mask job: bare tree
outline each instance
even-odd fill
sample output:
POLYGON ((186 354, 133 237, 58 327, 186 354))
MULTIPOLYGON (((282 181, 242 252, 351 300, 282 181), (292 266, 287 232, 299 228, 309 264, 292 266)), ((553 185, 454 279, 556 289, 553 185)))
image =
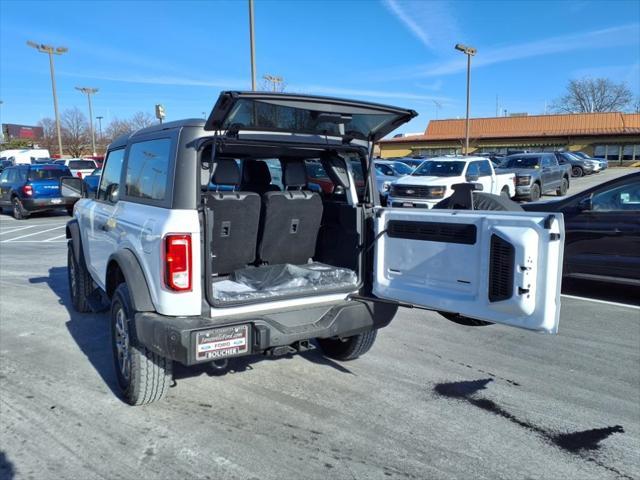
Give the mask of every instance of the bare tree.
POLYGON ((61 118, 63 143, 66 150, 72 157, 80 157, 84 152, 89 150, 88 145, 90 142, 90 136, 88 123, 84 114, 76 107, 64 111, 61 118))
POLYGON ((113 118, 104 131, 104 140, 107 144, 111 142, 119 136, 131 133, 134 130, 129 121, 125 120, 121 120, 117 118, 113 118))
POLYGON ((556 100, 552 105, 552 110, 561 113, 584 113, 605 112, 622 111, 631 103, 633 96, 632 92, 625 83, 615 83, 611 80, 606 78, 585 78, 578 80, 571 80, 568 85, 566 94, 556 100))
POLYGON ((137 130, 139 129, 148 127, 154 124, 155 122, 154 118, 149 114, 145 112, 139 112, 135 113, 129 122, 133 130, 137 130))
POLYGON ((42 146, 50 151, 54 150, 57 146, 57 136, 55 122, 53 119, 47 117, 42 119, 38 122, 38 126, 42 128, 43 132, 43 135, 40 142, 42 146))
POLYGON ((262 76, 262 81, 259 87, 259 90, 264 91, 278 92, 281 93, 285 91, 287 84, 283 77, 267 74, 262 76))

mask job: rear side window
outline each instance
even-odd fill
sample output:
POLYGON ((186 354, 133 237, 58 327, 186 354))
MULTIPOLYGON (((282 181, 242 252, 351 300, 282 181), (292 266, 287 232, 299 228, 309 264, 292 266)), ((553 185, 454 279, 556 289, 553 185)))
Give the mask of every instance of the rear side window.
POLYGON ((492 174, 492 170, 489 161, 481 161, 483 162, 479 162, 479 175, 480 177, 485 176, 491 176, 492 174))
POLYGON ((107 192, 110 185, 119 185, 124 155, 124 149, 117 149, 109 152, 105 161, 103 172, 100 179, 100 183, 96 198, 100 200, 108 201, 108 197, 107 192))
POLYGON ((171 148, 172 139, 157 139, 136 143, 131 145, 128 156, 126 175, 126 192, 127 196, 151 200, 165 200, 168 172, 170 164, 169 159, 171 148))
POLYGON ((74 169, 95 169, 96 167, 95 163, 93 161, 87 160, 73 160, 69 162, 69 168, 74 169))
POLYGON ((64 176, 71 176, 71 172, 66 168, 42 168, 38 169, 32 169, 29 171, 28 180, 33 181, 51 179, 56 179, 60 178, 64 176))

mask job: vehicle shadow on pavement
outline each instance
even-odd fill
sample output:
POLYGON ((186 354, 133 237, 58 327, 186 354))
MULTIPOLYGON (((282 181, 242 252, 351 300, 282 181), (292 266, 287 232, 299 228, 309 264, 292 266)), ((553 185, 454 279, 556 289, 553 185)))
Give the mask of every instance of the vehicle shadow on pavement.
POLYGON ((108 316, 104 314, 87 313, 83 314, 75 311, 72 304, 68 284, 66 267, 51 267, 49 271, 49 277, 42 277, 30 278, 29 282, 33 284, 46 283, 49 287, 59 298, 59 303, 66 308, 70 319, 66 322, 66 326, 71 336, 105 383, 118 398, 121 398, 113 366, 112 354, 110 344, 110 336, 108 316))
POLYGON ((7 459, 7 457, 4 451, 0 451, 0 479, 5 480, 12 480, 15 476, 15 471, 13 463, 7 459))

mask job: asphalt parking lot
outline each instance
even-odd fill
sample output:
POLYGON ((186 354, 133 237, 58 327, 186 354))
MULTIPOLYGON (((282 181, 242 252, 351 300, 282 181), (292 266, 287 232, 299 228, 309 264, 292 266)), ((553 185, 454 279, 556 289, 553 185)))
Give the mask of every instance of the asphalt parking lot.
MULTIPOLYGON (((499 326, 473 328, 458 326, 430 312, 402 309, 389 327, 382 330, 371 353, 353 362, 332 362, 314 351, 278 360, 252 358, 233 361, 228 371, 177 368, 175 386, 164 401, 144 407, 128 407, 116 397, 106 315, 73 313, 67 288, 65 224, 67 215, 38 215, 19 223, 5 214, 0 216, 0 479, 202 478, 217 479, 452 479, 593 479, 640 478, 640 309, 636 307, 564 296, 559 336, 550 337, 499 326)), ((618 171, 614 169, 573 182, 572 194, 583 181, 603 181, 618 171)))

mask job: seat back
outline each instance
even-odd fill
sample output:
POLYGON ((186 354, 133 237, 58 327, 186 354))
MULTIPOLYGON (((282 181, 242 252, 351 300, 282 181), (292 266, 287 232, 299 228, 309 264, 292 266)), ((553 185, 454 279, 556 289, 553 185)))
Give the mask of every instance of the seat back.
POLYGON ((258 257, 260 261, 273 265, 286 263, 297 264, 304 264, 314 255, 318 233, 322 216, 323 207, 321 198, 318 194, 304 189, 307 183, 306 168, 303 160, 290 160, 283 163, 283 183, 285 187, 285 192, 267 192, 262 197, 263 214, 261 220, 261 236, 258 249, 258 257))
POLYGON ((216 186, 217 190, 204 193, 205 206, 210 212, 211 221, 207 223, 209 229, 208 236, 210 240, 209 248, 211 256, 211 273, 221 275, 227 274, 254 262, 255 258, 261 207, 260 196, 253 192, 239 191, 235 190, 240 183, 240 171, 235 160, 227 159, 217 159, 212 166, 213 171, 211 180, 216 186))

